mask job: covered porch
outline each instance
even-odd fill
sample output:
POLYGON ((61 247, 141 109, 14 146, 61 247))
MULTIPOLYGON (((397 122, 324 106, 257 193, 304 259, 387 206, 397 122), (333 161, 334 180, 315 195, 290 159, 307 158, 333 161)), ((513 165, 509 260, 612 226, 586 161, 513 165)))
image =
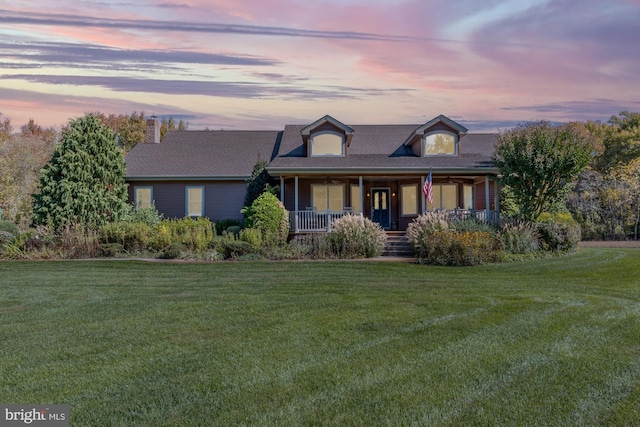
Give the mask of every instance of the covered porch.
POLYGON ((291 232, 296 233, 321 232, 329 230, 332 221, 346 214, 359 215, 380 224, 383 229, 403 231, 420 214, 427 211, 443 211, 451 218, 476 218, 483 221, 496 221, 499 216, 499 188, 494 176, 488 175, 434 174, 432 182, 433 194, 433 203, 428 203, 422 190, 428 175, 416 176, 371 175, 345 176, 313 176, 297 175, 280 177, 280 199, 290 213, 291 232))

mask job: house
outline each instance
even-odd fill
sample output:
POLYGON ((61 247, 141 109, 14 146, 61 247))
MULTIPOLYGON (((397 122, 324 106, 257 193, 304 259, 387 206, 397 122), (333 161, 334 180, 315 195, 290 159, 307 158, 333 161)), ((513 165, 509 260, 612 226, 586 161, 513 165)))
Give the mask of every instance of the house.
POLYGON ((443 210, 458 216, 472 216, 485 220, 496 219, 499 211, 498 188, 495 178, 498 172, 491 159, 498 136, 494 134, 469 133, 465 127, 442 115, 422 125, 347 125, 328 115, 306 125, 286 125, 283 131, 185 131, 169 133, 162 143, 158 142, 159 131, 157 121, 148 120, 148 141, 135 147, 126 157, 130 201, 143 206, 155 202, 157 209, 167 217, 206 216, 214 220, 231 218, 240 220, 247 180, 259 158, 268 160, 267 172, 280 182, 280 198, 291 214, 292 232, 326 231, 332 219, 350 213, 363 215, 388 230, 405 230, 410 222, 426 210, 443 210), (427 201, 422 190, 431 170, 433 203, 427 201))

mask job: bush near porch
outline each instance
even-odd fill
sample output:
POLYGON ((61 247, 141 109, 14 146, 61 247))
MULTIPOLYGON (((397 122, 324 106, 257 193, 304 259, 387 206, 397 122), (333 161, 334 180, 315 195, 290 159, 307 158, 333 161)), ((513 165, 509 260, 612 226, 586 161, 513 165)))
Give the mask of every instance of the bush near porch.
POLYGON ((466 266, 510 260, 516 258, 540 256, 545 253, 574 252, 580 239, 580 226, 567 214, 555 214, 543 213, 535 223, 512 219, 503 220, 500 224, 494 225, 473 219, 448 219, 445 212, 428 212, 415 219, 407 228, 407 237, 415 251, 418 262, 435 265, 466 266))

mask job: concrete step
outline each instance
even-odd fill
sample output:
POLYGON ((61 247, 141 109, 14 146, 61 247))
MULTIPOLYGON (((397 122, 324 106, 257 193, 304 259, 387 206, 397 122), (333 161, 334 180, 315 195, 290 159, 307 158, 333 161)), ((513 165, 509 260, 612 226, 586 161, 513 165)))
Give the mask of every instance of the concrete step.
POLYGON ((415 256, 414 252, 404 234, 392 233, 394 234, 389 233, 387 236, 387 242, 383 251, 382 256, 397 257, 404 257, 411 258, 415 256))

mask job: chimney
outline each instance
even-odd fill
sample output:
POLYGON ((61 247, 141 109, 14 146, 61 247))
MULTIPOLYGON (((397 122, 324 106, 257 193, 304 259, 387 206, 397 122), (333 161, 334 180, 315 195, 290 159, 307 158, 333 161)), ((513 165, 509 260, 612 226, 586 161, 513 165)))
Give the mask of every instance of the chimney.
POLYGON ((160 143, 160 123, 155 116, 151 116, 150 118, 146 120, 146 130, 145 143, 160 143))

